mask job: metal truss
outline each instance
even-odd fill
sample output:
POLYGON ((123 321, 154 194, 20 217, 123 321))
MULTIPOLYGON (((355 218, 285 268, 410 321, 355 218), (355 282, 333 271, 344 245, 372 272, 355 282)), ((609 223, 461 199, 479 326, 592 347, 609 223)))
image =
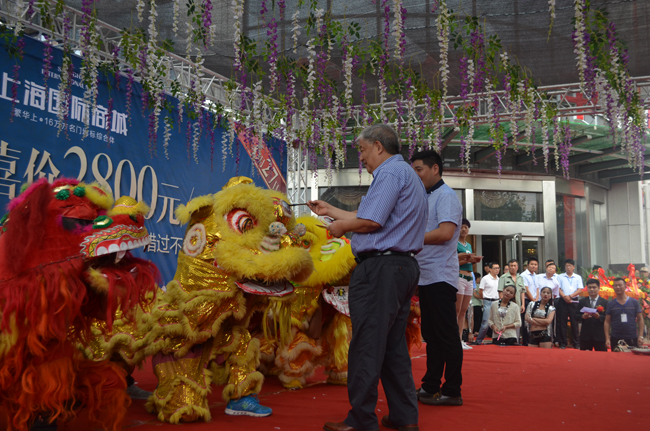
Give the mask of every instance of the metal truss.
MULTIPOLYGON (((561 117, 569 117, 581 115, 587 115, 594 116, 605 115, 605 108, 599 105, 595 97, 589 99, 578 83, 538 87, 537 95, 546 94, 548 103, 553 105, 561 117)), ((476 125, 487 123, 489 119, 487 110, 488 102, 488 93, 480 93, 476 94, 469 94, 465 101, 459 96, 449 96, 443 101, 444 115, 441 126, 448 127, 454 127, 453 113, 461 106, 469 101, 475 102, 479 112, 473 116, 476 125)), ((505 91, 493 92, 491 97, 496 95, 498 112, 501 117, 512 118, 523 120, 525 116, 525 110, 521 109, 515 111, 507 101, 505 91)), ((650 76, 632 78, 633 88, 643 100, 643 109, 650 109, 650 76)), ((348 129, 362 128, 367 122, 362 118, 359 107, 354 107, 352 111, 352 124, 348 126, 348 129)), ((389 102, 384 104, 384 110, 389 118, 396 118, 398 109, 396 102, 389 102)), ((421 103, 415 107, 418 119, 421 111, 427 108, 421 103)), ((370 104, 370 108, 379 108, 380 104, 370 104)), ((428 123, 433 123, 433 118, 423 120, 428 123)), ((398 123, 394 121, 390 125, 394 126, 398 123)))
MULTIPOLYGON (((309 186, 308 156, 303 150, 302 145, 295 147, 289 144, 287 154, 288 159, 287 186, 287 194, 290 201, 294 203, 304 203, 308 201, 310 197, 306 194, 309 186)), ((301 205, 294 208, 294 213, 298 216, 309 212, 306 206, 301 205)))

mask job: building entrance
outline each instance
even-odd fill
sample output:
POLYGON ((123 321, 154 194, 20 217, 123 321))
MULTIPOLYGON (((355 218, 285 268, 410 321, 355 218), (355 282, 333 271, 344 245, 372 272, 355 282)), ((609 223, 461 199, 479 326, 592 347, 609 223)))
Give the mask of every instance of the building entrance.
POLYGON ((516 234, 500 236, 496 235, 481 235, 481 254, 484 256, 482 265, 491 262, 499 263, 501 270, 501 274, 505 272, 505 267, 510 259, 516 259, 519 263, 520 272, 523 272, 523 262, 532 256, 540 256, 540 238, 536 237, 525 237, 521 234, 516 234))

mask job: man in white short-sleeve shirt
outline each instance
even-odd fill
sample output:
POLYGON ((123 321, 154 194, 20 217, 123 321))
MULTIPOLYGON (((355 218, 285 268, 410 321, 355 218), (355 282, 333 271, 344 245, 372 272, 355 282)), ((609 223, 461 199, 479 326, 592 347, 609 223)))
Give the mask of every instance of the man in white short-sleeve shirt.
POLYGON ((500 267, 498 263, 491 262, 486 265, 489 267, 489 273, 481 279, 479 290, 479 296, 482 296, 483 302, 483 318, 477 339, 474 344, 477 345, 481 345, 489 327, 488 321, 490 314, 490 310, 493 302, 499 300, 498 288, 500 267))

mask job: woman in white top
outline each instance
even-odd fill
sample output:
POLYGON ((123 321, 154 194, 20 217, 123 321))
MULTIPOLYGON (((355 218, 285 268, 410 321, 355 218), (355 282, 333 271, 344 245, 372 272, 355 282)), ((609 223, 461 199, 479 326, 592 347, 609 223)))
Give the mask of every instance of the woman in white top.
POLYGON ((493 302, 491 306, 490 316, 488 322, 493 332, 493 344, 502 345, 517 345, 517 334, 516 329, 521 326, 520 309, 517 305, 515 298, 516 291, 515 286, 510 285, 505 287, 503 291, 501 300, 497 302, 493 302))
POLYGON ((540 301, 531 302, 528 306, 525 316, 526 321, 529 326, 530 335, 529 338, 529 346, 533 347, 548 348, 552 347, 551 327, 555 313, 555 308, 552 304, 553 292, 551 288, 547 286, 540 289, 540 301))

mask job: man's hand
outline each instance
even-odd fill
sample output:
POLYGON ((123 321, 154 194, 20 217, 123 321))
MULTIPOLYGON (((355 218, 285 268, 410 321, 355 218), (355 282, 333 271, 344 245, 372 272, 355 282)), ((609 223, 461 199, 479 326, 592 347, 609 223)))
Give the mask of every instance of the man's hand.
POLYGON ((334 237, 339 238, 345 234, 346 232, 344 225, 344 221, 337 220, 330 224, 327 228, 327 229, 334 237))
POLYGON ((331 211, 334 207, 330 204, 324 201, 320 200, 314 200, 309 202, 308 200, 307 205, 310 209, 313 212, 319 216, 326 216, 330 215, 331 211))
POLYGON ((594 318, 598 319, 600 316, 601 315, 597 312, 593 313, 590 315, 594 318))
POLYGON ((611 341, 608 337, 605 342, 607 348, 611 348, 611 341))
POLYGON ((525 305, 523 304, 521 305, 520 314, 526 313, 525 312, 525 305))
POLYGON ((593 316, 589 313, 583 313, 582 318, 584 319, 588 319, 592 317, 593 316))
POLYGON ((571 304, 572 302, 572 300, 570 296, 566 295, 563 298, 566 303, 571 304))

